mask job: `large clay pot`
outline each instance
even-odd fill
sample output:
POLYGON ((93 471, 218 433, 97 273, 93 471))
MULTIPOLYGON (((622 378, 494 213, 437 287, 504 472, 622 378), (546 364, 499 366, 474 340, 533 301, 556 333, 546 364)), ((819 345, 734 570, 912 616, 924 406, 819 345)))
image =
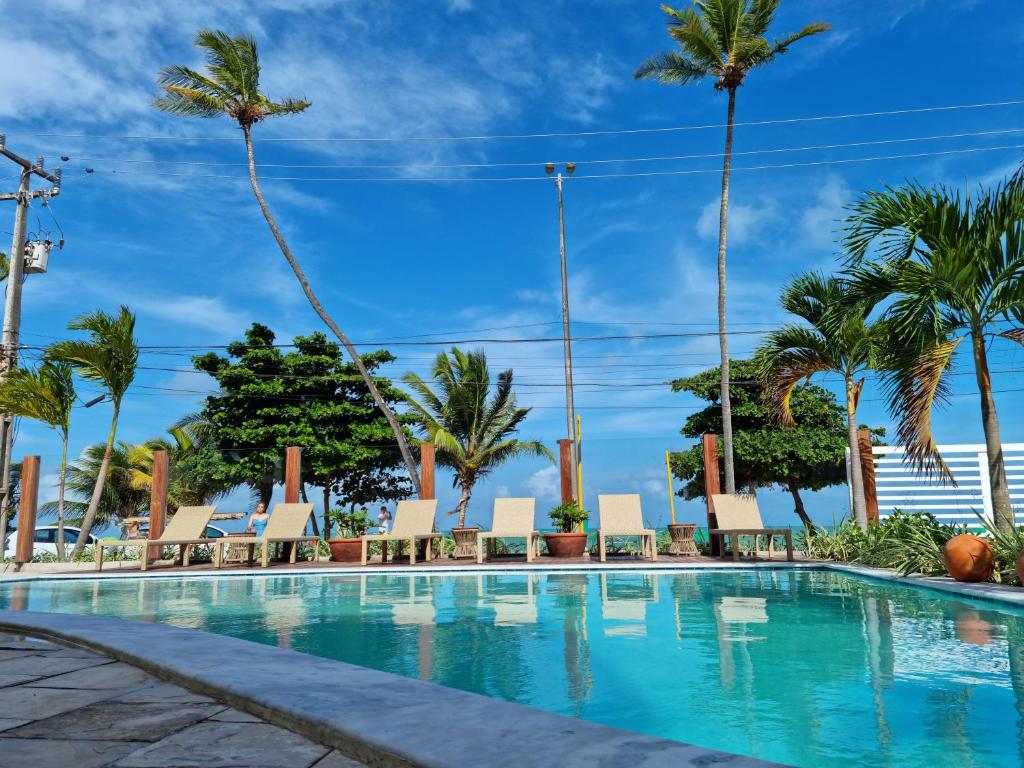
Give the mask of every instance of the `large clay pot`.
POLYGON ((1024 587, 1024 550, 1018 556, 1016 564, 1017 571, 1020 584, 1024 587))
POLYGON ((970 534, 961 534, 949 540, 943 550, 945 566, 950 576, 960 582, 978 582, 987 581, 992 575, 995 565, 995 558, 993 550, 989 542, 981 537, 970 534))
POLYGON ((573 532, 571 533, 548 533, 544 534, 549 555, 558 558, 581 558, 586 548, 588 536, 587 532, 573 532))
POLYGON ((357 538, 333 538, 327 541, 330 549, 330 560, 336 562, 358 562, 361 558, 361 541, 357 538))

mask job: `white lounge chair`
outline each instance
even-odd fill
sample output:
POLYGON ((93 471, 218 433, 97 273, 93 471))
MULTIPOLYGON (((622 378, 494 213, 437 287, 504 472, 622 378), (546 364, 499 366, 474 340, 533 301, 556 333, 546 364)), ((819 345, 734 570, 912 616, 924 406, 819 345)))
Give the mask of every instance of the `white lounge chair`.
POLYGON ((399 502, 396 510, 394 524, 391 532, 387 534, 365 535, 361 537, 361 564, 366 566, 368 559, 368 547, 371 542, 378 541, 386 548, 391 541, 405 542, 409 543, 409 564, 416 564, 416 547, 417 541, 427 541, 425 557, 428 561, 432 559, 432 540, 443 538, 443 534, 434 530, 437 505, 437 499, 428 500, 403 500, 399 502))
POLYGON ((730 540, 733 560, 739 561, 739 537, 743 535, 754 536, 756 549, 757 537, 763 535, 768 537, 768 559, 772 558, 773 536, 782 535, 786 541, 787 560, 794 561, 792 538, 792 530, 788 528, 766 528, 761 517, 755 496, 751 494, 716 494, 711 497, 718 527, 708 530, 709 537, 718 536, 730 540))
POLYGON ((291 544, 289 562, 296 563, 298 543, 311 543, 312 559, 315 563, 319 557, 319 537, 305 534, 309 519, 313 512, 313 505, 309 503, 279 503, 274 506, 262 536, 240 537, 227 537, 216 540, 214 561, 217 568, 221 568, 225 546, 245 545, 249 547, 248 564, 252 564, 255 545, 261 545, 261 567, 268 568, 270 555, 270 545, 275 543, 291 544))
POLYGON ((102 571, 105 549, 124 547, 142 547, 140 567, 142 571, 147 571, 149 563, 149 547, 179 546, 179 557, 183 566, 188 566, 191 547, 197 545, 212 545, 216 541, 205 536, 206 529, 216 509, 216 505, 203 506, 179 507, 170 517, 162 534, 157 538, 97 542, 95 546, 95 562, 97 571, 102 571))
POLYGON ((599 558, 601 562, 606 562, 606 537, 634 537, 640 539, 642 556, 648 557, 653 561, 657 561, 657 550, 656 531, 645 527, 643 522, 640 497, 638 494, 623 494, 619 495, 598 495, 599 524, 598 537, 599 558))
POLYGON ((487 543, 500 538, 523 538, 526 543, 526 561, 533 562, 540 540, 540 533, 534 528, 535 508, 535 498, 495 498, 492 522, 492 531, 477 533, 477 562, 482 565, 485 555, 485 547, 487 543))

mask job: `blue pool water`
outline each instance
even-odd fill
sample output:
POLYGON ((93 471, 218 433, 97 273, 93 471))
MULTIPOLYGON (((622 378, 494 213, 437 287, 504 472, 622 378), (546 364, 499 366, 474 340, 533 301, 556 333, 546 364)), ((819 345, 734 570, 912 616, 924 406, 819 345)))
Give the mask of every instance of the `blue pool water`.
POLYGON ((400 574, 201 579, 142 579, 30 582, 0 586, 0 607, 120 616, 201 629, 373 667, 601 723, 807 768, 1024 766, 1024 611, 828 572, 780 571, 558 573, 412 576, 400 574))

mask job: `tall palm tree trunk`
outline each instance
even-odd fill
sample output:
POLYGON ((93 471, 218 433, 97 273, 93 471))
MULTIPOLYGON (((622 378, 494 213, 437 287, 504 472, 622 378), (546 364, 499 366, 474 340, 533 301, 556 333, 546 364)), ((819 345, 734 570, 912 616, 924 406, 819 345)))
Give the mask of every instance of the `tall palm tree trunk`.
POLYGON ((82 527, 70 556, 71 561, 75 559, 84 549, 96 517, 110 465, 119 415, 120 404, 115 402, 112 423, 91 499, 83 520, 82 527))
POLYGON ((860 458, 857 417, 857 398, 856 387, 851 376, 845 376, 848 443, 850 454, 850 463, 851 493, 854 518, 858 526, 863 530, 867 530, 867 518, 862 469, 860 458))
POLYGON ((470 500, 472 491, 472 482, 462 482, 461 489, 460 499, 456 508, 458 515, 458 527, 463 528, 465 527, 468 504, 470 500))
POLYGON ((59 480, 57 523, 56 546, 58 560, 65 561, 65 536, 64 532, 65 512, 65 498, 66 476, 68 444, 68 438, 64 436, 62 451, 59 480))
POLYGON ((325 484, 323 491, 323 520, 324 538, 328 540, 331 536, 330 503, 330 486, 325 484))
POLYGON ((250 180, 253 191, 266 221, 282 253, 291 267, 301 287, 313 309, 344 346, 368 388, 374 401, 389 423, 408 471, 416 493, 420 493, 420 482, 418 466, 410 450, 401 426, 394 414, 380 394, 377 387, 359 354, 351 342, 328 314, 313 291, 309 282, 282 235, 261 191, 257 176, 251 133, 249 126, 242 126, 246 147, 250 180))
POLYGON ((717 266, 718 280, 718 319, 721 362, 721 400, 724 464, 725 492, 732 495, 736 492, 730 393, 729 388, 729 364, 726 317, 726 267, 728 211, 735 110, 736 89, 732 86, 729 90, 727 126, 720 206, 720 225, 717 266))
POLYGON ((999 422, 993 395, 983 333, 972 332, 972 341, 976 375, 981 404, 981 410, 986 447, 991 495, 995 525, 998 530, 1005 533, 1013 533, 1015 521, 1010 498, 1002 447, 999 422))

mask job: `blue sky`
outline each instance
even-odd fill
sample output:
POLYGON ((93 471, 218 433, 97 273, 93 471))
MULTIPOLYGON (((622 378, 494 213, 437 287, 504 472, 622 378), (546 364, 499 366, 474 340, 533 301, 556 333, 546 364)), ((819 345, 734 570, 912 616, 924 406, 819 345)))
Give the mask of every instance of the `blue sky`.
MULTIPOLYGON (((644 56, 671 48, 657 3, 629 1, 488 3, 466 0, 416 4, 376 0, 175 2, 40 0, 7 4, 0 36, 0 126, 12 150, 56 163, 66 154, 64 190, 52 207, 68 241, 45 276, 31 276, 25 286, 24 344, 45 345, 81 312, 127 303, 137 314, 139 339, 146 345, 219 345, 234 339, 254 320, 271 325, 282 341, 320 327, 266 229, 242 175, 243 147, 225 121, 188 121, 158 114, 150 106, 160 65, 198 62, 190 41, 202 26, 255 34, 260 44, 265 86, 272 96, 302 96, 314 102, 307 114, 259 126, 257 137, 301 139, 561 133, 720 124, 726 101, 709 84, 681 89, 634 81, 631 74, 644 56), (172 140, 72 137, 173 136, 172 140)), ((326 306, 355 340, 549 337, 559 335, 557 223, 554 186, 543 178, 543 161, 580 161, 579 175, 682 171, 697 173, 572 180, 567 184, 567 222, 574 333, 580 336, 713 331, 720 128, 629 135, 460 141, 268 142, 256 145, 260 163, 284 165, 527 164, 494 168, 265 168, 265 193, 326 306), (396 182, 293 181, 269 177, 396 177, 396 182), (713 155, 685 160, 588 165, 585 160, 713 155), (470 181, 482 177, 537 177, 522 181, 470 181)), ((730 313, 735 356, 751 351, 761 331, 781 321, 777 290, 795 271, 835 266, 835 222, 859 191, 912 178, 961 186, 999 181, 1020 161, 1021 149, 931 154, 1024 145, 1024 104, 1000 107, 739 127, 737 152, 980 133, 986 135, 736 157, 737 168, 798 163, 819 165, 741 171, 734 175, 729 257, 730 313), (913 153, 931 156, 848 163, 834 161, 913 153)), ((801 43, 769 69, 753 74, 737 99, 739 122, 1024 100, 1024 21, 1014 0, 888 2, 884 0, 785 0, 776 24, 780 34, 817 20, 832 22, 833 32, 801 43)), ((717 364, 714 336, 576 343, 577 408, 584 420, 587 506, 599 492, 641 492, 647 517, 660 525, 668 516, 662 451, 686 447, 678 428, 698 403, 660 383, 717 364)), ((120 437, 135 442, 158 434, 179 416, 197 408, 211 381, 189 369, 189 356, 166 351, 143 355, 143 369, 126 401, 120 437)), ((564 431, 559 343, 486 344, 494 369, 514 367, 521 403, 535 407, 523 435, 553 443, 564 431)), ((503 469, 479 487, 470 518, 486 523, 494 494, 537 495, 543 509, 555 500, 554 467, 525 460, 503 469)), ((935 418, 940 442, 978 442, 982 439, 972 375, 960 375, 950 405, 935 418)), ((994 369, 1005 440, 1022 439, 1018 365, 1024 352, 997 346, 994 369)), ((58 445, 52 432, 24 422, 15 451, 42 454, 48 481, 56 470, 58 445)), ((73 452, 104 437, 109 406, 77 410, 72 430, 73 452)), ((436 346, 390 347, 400 358, 391 372, 427 371, 436 346)), ((812 499, 811 514, 826 521, 846 510, 841 488, 812 499)), ((769 523, 794 520, 787 494, 763 492, 762 505, 769 523)), ((876 387, 868 385, 862 420, 891 427, 876 387)), ((47 211, 34 207, 29 229, 56 231, 47 211)), ((702 506, 693 502, 678 505, 683 519, 700 520, 702 506)), ((442 508, 455 502, 445 478, 440 478, 442 508)), ((14 173, 4 165, 0 186, 13 189, 14 173)), ((241 496, 221 506, 242 509, 241 496)))

